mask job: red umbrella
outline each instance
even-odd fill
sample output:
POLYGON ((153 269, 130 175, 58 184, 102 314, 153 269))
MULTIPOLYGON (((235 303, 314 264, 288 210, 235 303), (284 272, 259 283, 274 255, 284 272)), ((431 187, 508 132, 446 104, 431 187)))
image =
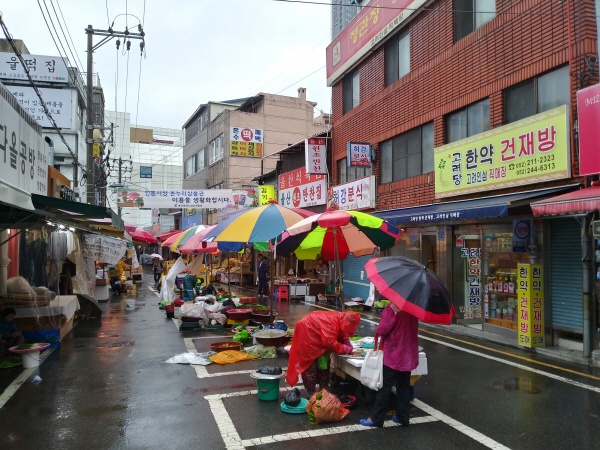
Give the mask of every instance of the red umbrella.
POLYGON ((210 243, 201 241, 216 227, 216 225, 212 225, 196 233, 191 237, 182 245, 178 248, 181 254, 211 253, 218 251, 218 242, 210 242, 210 243))
POLYGON ((124 222, 125 227, 127 232, 132 233, 136 231, 137 226, 129 223, 128 222, 124 222))
POLYGON ((177 234, 181 232, 181 230, 171 230, 159 234, 156 238, 162 242, 166 241, 169 238, 175 234, 177 234))
POLYGON ((147 231, 143 229, 138 227, 132 232, 130 232, 133 240, 134 240, 149 244, 155 244, 158 242, 156 238, 151 234, 147 231))

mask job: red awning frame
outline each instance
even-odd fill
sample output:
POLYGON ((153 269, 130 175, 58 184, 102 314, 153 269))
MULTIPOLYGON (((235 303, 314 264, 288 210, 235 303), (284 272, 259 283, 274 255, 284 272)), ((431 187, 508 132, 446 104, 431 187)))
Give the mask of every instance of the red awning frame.
POLYGON ((592 186, 586 188, 531 203, 531 208, 533 212, 534 216, 563 215, 577 215, 586 214, 595 211, 600 210, 600 186, 592 186))

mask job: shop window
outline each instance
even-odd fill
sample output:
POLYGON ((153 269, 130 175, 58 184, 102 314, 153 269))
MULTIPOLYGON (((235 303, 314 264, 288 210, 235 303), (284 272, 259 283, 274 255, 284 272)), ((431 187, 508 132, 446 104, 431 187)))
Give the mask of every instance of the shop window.
POLYGON ((408 29, 398 36, 393 38, 385 47, 385 84, 388 86, 408 74, 410 70, 410 34, 408 29))
POLYGON ((564 105, 569 105, 570 101, 570 86, 569 69, 567 65, 560 68, 531 79, 509 88, 504 91, 505 117, 505 123, 511 123, 536 114, 564 105))
POLYGON ((359 105, 360 101, 360 74, 358 68, 343 79, 343 113, 346 114, 347 113, 359 105))
POLYGON ((484 100, 473 104, 467 107, 449 114, 446 118, 446 142, 450 143, 490 130, 489 122, 489 99, 484 100))
POLYGON ((387 183, 416 176, 433 171, 434 167, 433 147, 434 143, 434 128, 433 123, 429 123, 413 129, 380 144, 381 154, 380 168, 381 176, 381 183, 387 183))
POLYGON ((496 14, 495 0, 453 0, 454 22, 455 43, 482 26, 494 18, 496 14))
POLYGON ((140 178, 152 178, 152 167, 150 166, 140 166, 140 178))
POLYGON ((362 178, 372 175, 372 169, 364 167, 347 167, 347 158, 344 158, 337 161, 338 175, 338 184, 342 184, 346 183, 362 178))

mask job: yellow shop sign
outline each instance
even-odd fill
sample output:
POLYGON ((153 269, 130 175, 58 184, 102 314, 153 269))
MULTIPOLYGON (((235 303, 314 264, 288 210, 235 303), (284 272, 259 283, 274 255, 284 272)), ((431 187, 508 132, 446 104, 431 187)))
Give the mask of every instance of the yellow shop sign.
POLYGON ((570 159, 567 106, 563 106, 435 149, 435 190, 436 198, 441 198, 543 182, 570 177, 570 159))

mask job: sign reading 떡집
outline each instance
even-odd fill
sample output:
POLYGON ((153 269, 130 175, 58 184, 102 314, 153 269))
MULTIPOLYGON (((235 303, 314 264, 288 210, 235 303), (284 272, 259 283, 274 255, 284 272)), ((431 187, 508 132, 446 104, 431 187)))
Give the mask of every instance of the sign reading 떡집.
POLYGON ((326 160, 327 153, 326 138, 308 138, 305 142, 305 149, 306 171, 307 174, 327 174, 327 158, 326 160))
POLYGON ((436 198, 448 197, 543 182, 570 177, 570 160, 567 106, 563 106, 435 149, 435 192, 436 198))
POLYGON ((544 324, 543 301, 543 267, 539 264, 518 264, 518 287, 517 291, 518 295, 518 344, 527 347, 533 347, 544 346, 544 324))
POLYGON ((262 158, 263 154, 264 135, 262 129, 256 129, 237 127, 230 127, 230 156, 257 157, 262 158))
POLYGON ((307 173, 305 168, 300 168, 283 174, 279 176, 279 204, 289 208, 294 208, 312 206, 326 204, 327 198, 327 189, 325 175, 312 175, 307 173))
POLYGON ((371 148, 370 144, 366 143, 359 143, 347 142, 347 157, 348 167, 371 167, 371 148))
POLYGON ((340 210, 357 210, 361 209, 374 208, 376 203, 375 176, 370 176, 337 186, 332 187, 333 193, 333 200, 340 210))
MULTIPOLYGON (((58 83, 68 83, 69 79, 68 67, 70 66, 68 60, 60 57, 25 54, 22 56, 31 77, 34 81, 38 81, 58 83)), ((13 52, 0 52, 0 79, 23 80, 28 80, 27 75, 20 61, 13 52)))

